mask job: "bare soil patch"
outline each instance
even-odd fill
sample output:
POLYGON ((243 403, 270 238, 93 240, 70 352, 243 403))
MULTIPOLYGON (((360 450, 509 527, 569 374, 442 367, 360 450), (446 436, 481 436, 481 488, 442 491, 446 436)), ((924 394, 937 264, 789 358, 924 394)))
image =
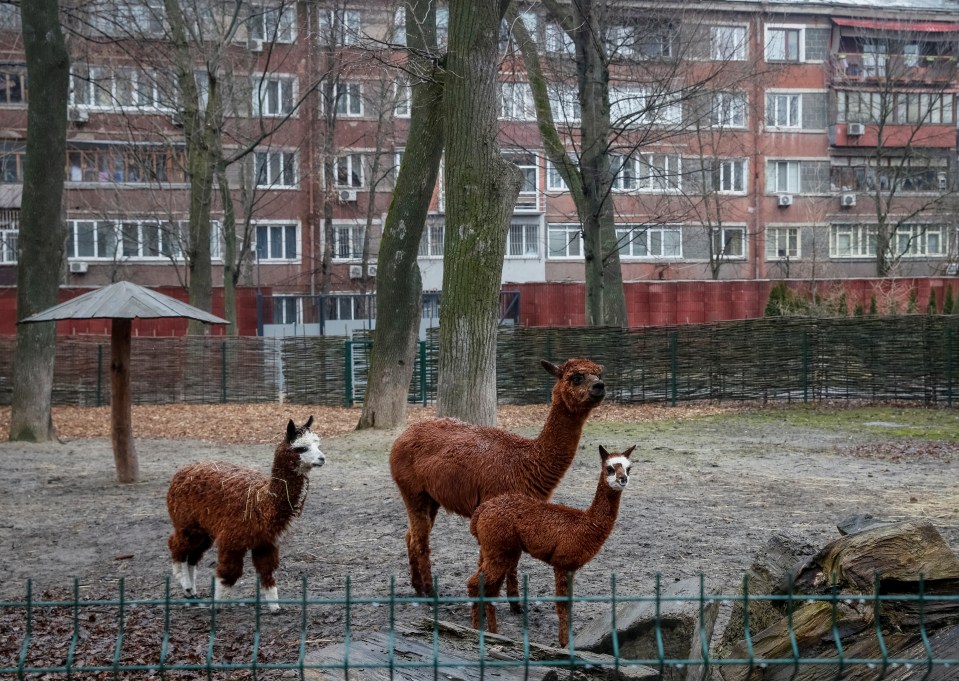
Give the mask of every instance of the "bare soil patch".
MULTIPOLYGON (((71 599, 75 587, 82 599, 117 599, 121 579, 126 599, 163 599, 168 581, 166 486, 179 466, 201 459, 227 459, 268 471, 274 446, 290 417, 299 422, 314 413, 328 463, 314 472, 304 514, 284 538, 278 580, 281 599, 299 596, 304 583, 309 599, 343 599, 348 576, 353 597, 387 598, 393 578, 397 595, 410 596, 405 545, 406 514, 388 472, 388 451, 398 432, 354 431, 360 410, 271 403, 256 405, 134 407, 133 421, 143 483, 117 485, 109 438, 109 409, 56 409, 54 419, 62 443, 38 445, 0 442, 4 473, 0 480, 0 601, 23 601, 31 579, 34 598, 71 599)), ((604 405, 589 420, 575 461, 553 499, 584 508, 594 495, 597 446, 617 451, 636 443, 633 473, 614 532, 599 555, 577 575, 576 595, 606 595, 615 573, 618 593, 650 594, 658 573, 665 582, 702 574, 725 583, 733 593, 756 552, 773 532, 788 532, 817 546, 837 537, 836 522, 858 512, 894 519, 923 517, 935 524, 953 549, 959 549, 959 449, 954 442, 900 441, 880 436, 792 426, 773 417, 760 425, 737 417, 748 407, 705 405, 692 408, 604 405)), ((465 596, 465 581, 475 568, 477 550, 466 519, 440 513, 432 536, 434 569, 442 596, 465 596)), ((209 637, 209 612, 200 608, 175 608, 171 618, 171 660, 203 659, 209 637)), ((282 613, 262 619, 261 660, 296 661, 302 613, 290 605, 282 613)), ((249 659, 255 609, 241 606, 218 615, 217 659, 249 659)), ((163 608, 150 606, 130 611, 129 653, 156 658, 163 629, 163 608)), ((105 606, 84 623, 79 653, 110 660, 115 642, 116 609, 105 606)), ((344 640, 345 608, 332 603, 307 609, 309 647, 344 640)), ((62 621, 37 622, 36 655, 63 660, 72 632, 68 610, 62 621)), ((23 641, 23 609, 0 608, 0 667, 10 665, 23 641)), ((547 407, 503 407, 500 425, 532 435, 540 429, 547 407)), ((530 638, 541 643, 553 643, 557 621, 551 603, 532 603, 529 615, 530 638)), ((357 605, 349 615, 353 635, 387 627, 389 611, 380 605, 357 605)), ((528 577, 530 599, 553 594, 552 570, 525 557, 519 571, 528 577)), ((411 625, 430 614, 422 605, 400 604, 396 619, 411 625)), ((439 617, 468 625, 468 605, 441 605, 439 617)), ((216 557, 213 550, 203 560, 199 574, 202 595, 208 593, 216 557)), ((606 609, 602 604, 576 606, 572 619, 580 626, 606 609)), ((500 633, 517 637, 522 620, 501 610, 500 633)), ((252 597, 256 578, 248 562, 236 596, 252 597)), ((432 409, 413 408, 410 420, 432 417, 432 409)), ((0 410, 0 432, 6 432, 9 409, 0 410)))

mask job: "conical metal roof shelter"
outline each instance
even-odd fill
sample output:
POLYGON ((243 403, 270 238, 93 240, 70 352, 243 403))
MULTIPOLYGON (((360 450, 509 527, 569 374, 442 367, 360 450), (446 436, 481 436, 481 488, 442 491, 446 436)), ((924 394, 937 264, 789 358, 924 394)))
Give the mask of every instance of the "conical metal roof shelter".
POLYGON ((147 288, 123 281, 92 291, 23 319, 19 323, 49 322, 58 320, 107 318, 112 320, 111 341, 111 434, 118 479, 121 483, 136 482, 139 478, 139 468, 132 437, 130 363, 131 350, 132 320, 136 318, 185 318, 198 320, 204 323, 229 324, 227 320, 147 288))

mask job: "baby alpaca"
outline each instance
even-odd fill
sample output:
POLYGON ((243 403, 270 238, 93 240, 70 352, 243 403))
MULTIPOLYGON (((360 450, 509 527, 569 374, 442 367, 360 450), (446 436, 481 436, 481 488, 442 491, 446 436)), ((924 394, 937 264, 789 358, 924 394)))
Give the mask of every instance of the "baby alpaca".
POLYGON ((298 427, 290 419, 284 439, 276 447, 271 475, 266 475, 254 469, 228 462, 210 461, 191 464, 177 471, 172 478, 167 495, 168 510, 174 529, 168 541, 173 561, 173 573, 189 598, 196 598, 196 566, 207 549, 216 543, 218 556, 214 600, 225 600, 242 573, 244 557, 247 551, 251 551, 253 565, 260 577, 269 611, 279 611, 278 597, 274 573, 279 564, 278 540, 293 519, 301 514, 306 499, 311 469, 325 464, 325 456, 319 448, 319 437, 310 430, 313 420, 311 415, 303 426, 298 427))
MULTIPOLYGON (((482 574, 484 583, 484 597, 496 597, 510 568, 516 565, 523 551, 554 567, 556 597, 567 597, 573 574, 596 555, 610 534, 618 513, 622 491, 627 485, 631 463, 629 458, 635 447, 631 447, 622 453, 609 453, 600 445, 602 470, 592 504, 587 510, 581 510, 518 494, 508 494, 493 498, 480 505, 471 517, 470 531, 477 539, 480 549, 478 570, 467 581, 468 594, 472 599, 480 595, 479 582, 482 574)), ((559 622, 559 643, 565 647, 568 643, 569 617, 568 602, 557 600, 556 606, 559 622)), ((490 633, 497 633, 496 613, 492 603, 486 605, 486 620, 490 633)), ((472 607, 472 623, 474 628, 479 628, 479 607, 474 603, 472 607)))

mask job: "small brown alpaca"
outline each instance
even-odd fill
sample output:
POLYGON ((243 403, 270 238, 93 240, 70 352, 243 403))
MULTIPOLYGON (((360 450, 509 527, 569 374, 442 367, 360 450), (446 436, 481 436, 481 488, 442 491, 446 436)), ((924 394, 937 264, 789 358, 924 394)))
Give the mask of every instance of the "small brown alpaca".
MULTIPOLYGON (((544 500, 549 498, 573 461, 585 421, 590 413, 604 399, 605 387, 601 377, 603 367, 587 359, 572 358, 558 366, 542 360, 543 368, 557 379, 552 391, 552 403, 541 433, 533 440, 498 428, 477 426, 448 418, 417 423, 406 429, 393 444, 390 455, 391 473, 405 504, 409 525, 406 537, 412 585, 418 596, 433 593, 429 538, 439 507, 468 518, 484 500, 506 493, 518 493, 544 500)), ((514 565, 507 578, 507 594, 518 597, 516 570, 514 565)))
MULTIPOLYGON (((480 549, 478 569, 467 581, 468 594, 472 599, 479 596, 480 574, 484 582, 484 596, 494 598, 498 596, 507 571, 516 566, 523 552, 554 567, 556 597, 568 597, 574 574, 597 554, 610 534, 618 514, 622 492, 627 485, 631 463, 629 458, 635 446, 621 453, 610 454, 600 445, 602 470, 592 504, 587 510, 582 510, 517 494, 499 496, 481 504, 471 516, 470 531, 477 539, 480 549)), ((569 617, 568 602, 557 599, 556 608, 559 620, 559 644, 564 647, 568 644, 569 617)), ((494 604, 486 603, 486 620, 490 633, 498 632, 494 604)), ((472 607, 472 623, 474 628, 479 628, 479 607, 475 602, 472 607)))
POLYGON ((272 470, 268 476, 257 470, 225 461, 204 461, 188 465, 175 472, 168 489, 167 504, 173 527, 168 543, 173 562, 173 572, 188 598, 196 598, 196 565, 215 541, 218 555, 214 600, 226 600, 242 573, 245 554, 250 550, 254 568, 260 576, 268 609, 273 612, 280 610, 274 573, 279 564, 278 540, 293 520, 302 513, 312 469, 324 465, 325 457, 319 447, 320 437, 311 431, 313 421, 311 417, 299 428, 290 419, 284 437, 275 449, 272 470))

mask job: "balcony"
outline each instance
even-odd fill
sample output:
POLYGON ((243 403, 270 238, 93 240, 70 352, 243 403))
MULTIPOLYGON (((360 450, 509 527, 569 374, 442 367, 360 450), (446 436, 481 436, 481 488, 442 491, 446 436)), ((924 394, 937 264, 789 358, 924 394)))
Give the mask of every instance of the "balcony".
POLYGON ((880 139, 880 126, 874 123, 853 124, 857 129, 850 131, 850 123, 837 123, 830 126, 829 136, 831 145, 837 147, 873 148, 880 147, 889 149, 896 148, 910 148, 951 149, 956 147, 957 139, 957 130, 954 124, 931 125, 905 124, 886 124, 882 126, 880 139))
POLYGON ((521 191, 518 197, 515 205, 514 212, 519 213, 542 212, 544 209, 544 201, 539 191, 521 191))
POLYGON ((910 54, 855 53, 842 52, 832 55, 832 80, 833 84, 862 82, 871 83, 891 81, 900 84, 911 84, 948 85, 957 77, 957 60, 955 56, 929 56, 910 54))

